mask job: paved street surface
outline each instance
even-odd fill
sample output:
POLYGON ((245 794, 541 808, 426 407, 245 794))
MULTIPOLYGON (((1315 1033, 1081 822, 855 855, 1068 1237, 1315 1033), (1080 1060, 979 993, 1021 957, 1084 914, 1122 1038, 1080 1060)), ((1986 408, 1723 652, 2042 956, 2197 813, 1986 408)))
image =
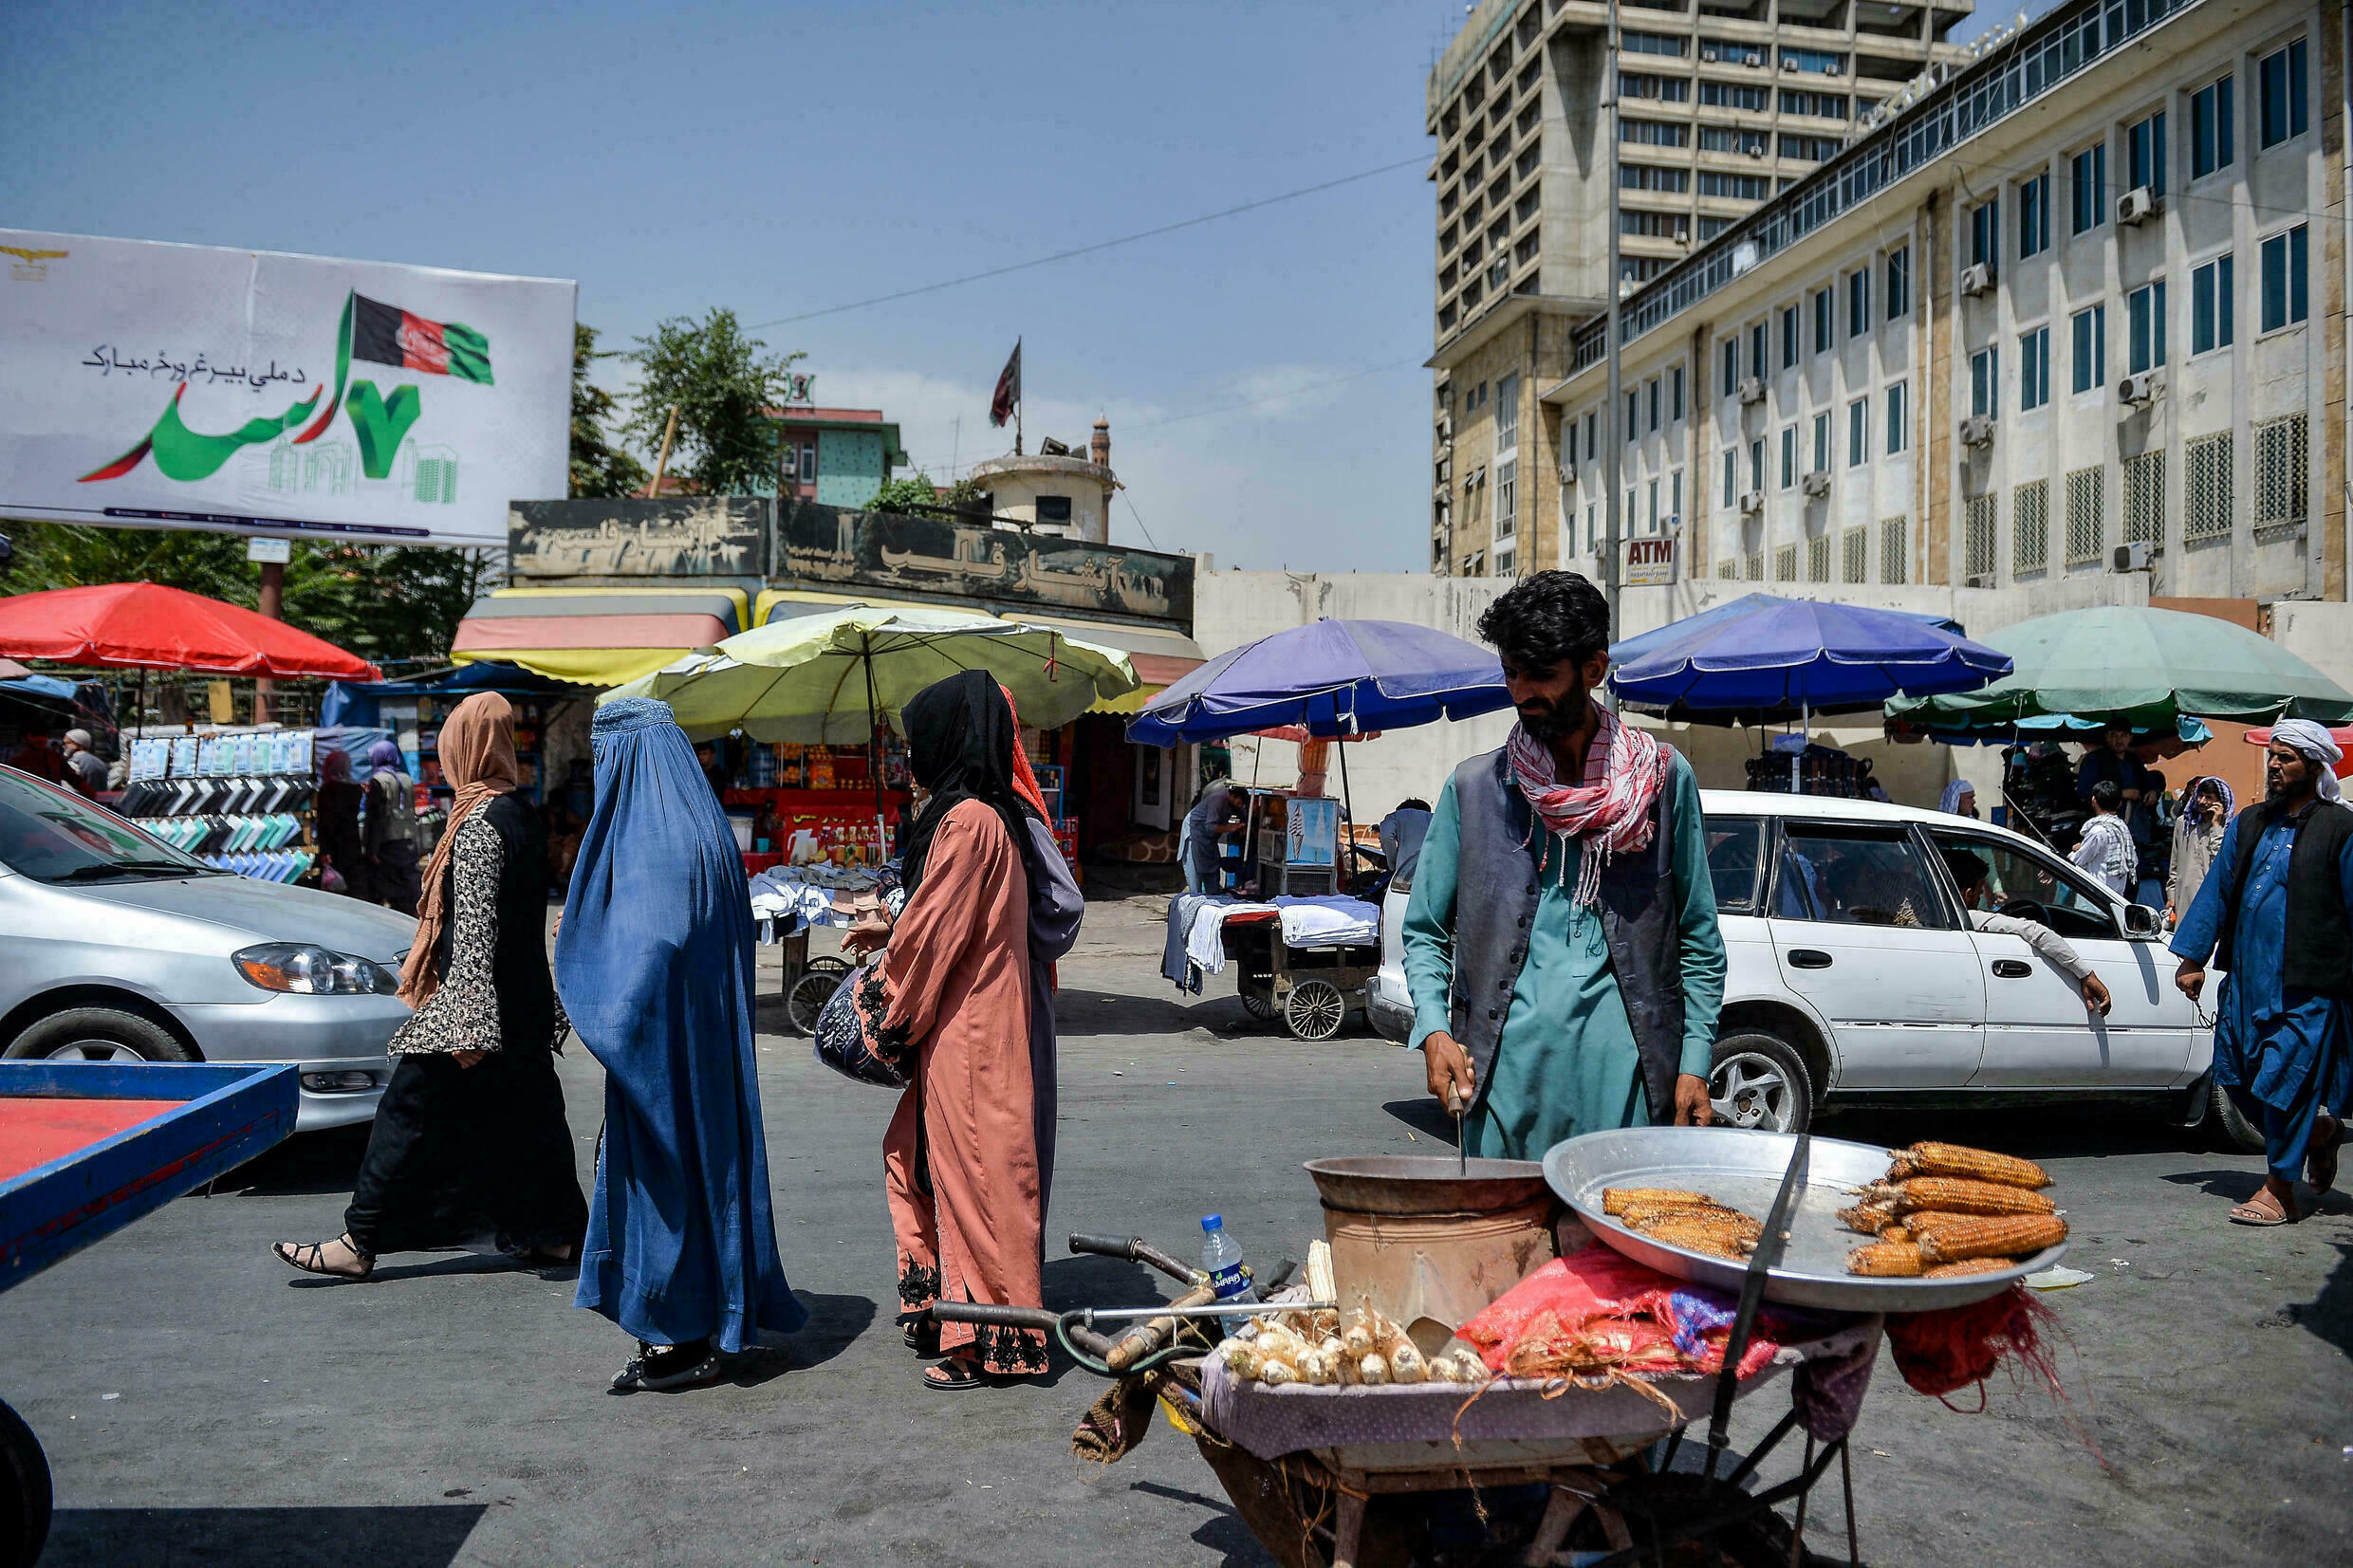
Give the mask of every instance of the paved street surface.
MULTIPOLYGON (((394 1257, 358 1287, 293 1277, 266 1244, 335 1235, 360 1145, 351 1136, 303 1140, 245 1173, 245 1190, 182 1200, 0 1300, 9 1356, 0 1390, 43 1437, 56 1472, 59 1511, 45 1564, 178 1564, 718 1563, 1264 1564, 1191 1441, 1161 1425, 1141 1450, 1107 1472, 1083 1469, 1066 1448, 1073 1422, 1104 1385, 1064 1364, 1046 1384, 944 1395, 924 1391, 898 1334, 879 1145, 893 1097, 820 1070, 800 1039, 760 1039, 763 1093, 784 1262, 813 1319, 789 1352, 713 1391, 617 1398, 602 1390, 630 1347, 604 1320, 571 1308, 568 1270, 537 1274, 473 1253, 394 1257)), ((1856 1439, 1862 1543, 1877 1565, 2342 1562, 2353 1518, 2353 1209, 2342 1194, 2301 1227, 2261 1232, 2224 1224, 2224 1208, 2257 1188, 2260 1163, 2130 1116, 2089 1114, 1840 1118, 1825 1134, 1896 1141, 1930 1134, 1985 1142, 2048 1162, 2093 1283, 2051 1296, 2073 1414, 2000 1378, 1983 1413, 1959 1413, 1904 1390, 1884 1356, 1856 1439)), ((1418 1059, 1362 1031, 1310 1047, 1248 1024, 1228 982, 1180 1001, 1158 978, 1158 904, 1100 901, 1063 976, 1062 1139, 1045 1279, 1050 1305, 1157 1300, 1141 1267, 1060 1254, 1071 1229, 1139 1233, 1189 1254, 1213 1209, 1262 1265, 1321 1235, 1315 1194, 1298 1162, 1319 1154, 1443 1150, 1418 1059)), ((584 1183, 600 1116, 601 1075, 575 1044, 563 1066, 584 1183)), ((1737 1433, 1750 1441, 1787 1406, 1767 1393, 1737 1433)), ((1836 1519, 1816 1508, 1809 1540, 1831 1548, 1836 1519)))

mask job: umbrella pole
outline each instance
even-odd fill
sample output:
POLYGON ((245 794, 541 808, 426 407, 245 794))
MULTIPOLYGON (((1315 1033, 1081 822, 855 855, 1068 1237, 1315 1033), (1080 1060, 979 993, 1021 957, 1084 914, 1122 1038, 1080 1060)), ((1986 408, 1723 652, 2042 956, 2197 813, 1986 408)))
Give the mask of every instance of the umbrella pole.
POLYGON ((1344 840, 1347 846, 1347 884, 1352 886, 1357 868, 1353 827, 1355 821, 1345 757, 1346 735, 1340 730, 1336 692, 1333 697, 1335 731, 1334 746, 1339 754, 1343 784, 1343 809, 1348 824, 1344 840))
POLYGON ((877 722, 877 704, 872 661, 870 634, 862 632, 862 666, 864 676, 868 717, 867 739, 871 781, 880 846, 886 859, 889 846, 882 793, 881 766, 881 749, 876 735, 877 722))
POLYGON ((1802 746, 1792 756, 1792 795, 1804 794, 1802 770, 1806 748, 1809 742, 1810 714, 1809 703, 1802 698, 1800 733, 1802 746))

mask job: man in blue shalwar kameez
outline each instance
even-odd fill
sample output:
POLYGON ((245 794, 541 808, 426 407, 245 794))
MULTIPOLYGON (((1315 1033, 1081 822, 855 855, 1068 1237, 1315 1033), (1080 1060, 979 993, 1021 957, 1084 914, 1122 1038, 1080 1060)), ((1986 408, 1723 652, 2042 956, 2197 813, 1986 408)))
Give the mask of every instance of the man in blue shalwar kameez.
POLYGON ((2344 805, 2331 766, 2343 754, 2325 729, 2307 720, 2278 723, 2269 747, 2266 799, 2243 811, 2227 828, 2211 870, 2170 945, 2181 960, 2176 985, 2195 1002, 2205 985, 2207 960, 2218 952, 2226 972, 2216 1001, 2214 1075, 2242 1115, 2265 1133, 2268 1173, 2264 1190, 2230 1212, 2233 1222, 2271 1227, 2299 1219, 2292 1184, 2301 1171, 2319 1193, 2333 1186, 2347 1098, 2353 1097, 2353 810, 2344 805))

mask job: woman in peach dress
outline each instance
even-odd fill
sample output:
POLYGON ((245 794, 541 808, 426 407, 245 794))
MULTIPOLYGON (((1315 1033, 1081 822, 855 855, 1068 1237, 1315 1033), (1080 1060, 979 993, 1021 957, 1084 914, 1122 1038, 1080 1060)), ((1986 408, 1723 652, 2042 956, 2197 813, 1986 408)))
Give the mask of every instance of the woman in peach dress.
POLYGON ((883 1140, 887 1192, 897 1245, 901 1323, 913 1347, 945 1356, 924 1374, 927 1387, 956 1391, 1047 1371, 1045 1337, 1038 1332, 932 1321, 929 1309, 937 1301, 1039 1306, 1046 1179, 1038 1114, 1052 1094, 1050 1049, 1042 1069, 1032 1054, 1031 887, 1065 872, 1041 860, 1036 811, 1016 784, 1014 715, 996 683, 972 671, 928 687, 903 709, 912 774, 930 795, 911 827, 901 873, 907 899, 889 929, 887 948, 863 973, 854 1001, 864 1031, 878 1054, 908 1063, 912 1077, 883 1140))

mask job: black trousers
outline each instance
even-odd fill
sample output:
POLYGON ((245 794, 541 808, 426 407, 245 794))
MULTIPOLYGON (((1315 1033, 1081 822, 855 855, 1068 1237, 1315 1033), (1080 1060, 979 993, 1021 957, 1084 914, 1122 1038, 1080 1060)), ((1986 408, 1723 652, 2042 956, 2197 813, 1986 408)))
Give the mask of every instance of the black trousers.
POLYGON ((364 862, 361 897, 412 916, 417 913, 421 886, 417 851, 412 839, 396 839, 384 843, 372 862, 364 862))
POLYGON ((447 1054, 399 1056, 378 1113, 345 1221, 351 1239, 369 1254, 457 1245, 490 1235, 507 1251, 579 1245, 584 1233, 588 1209, 576 1175, 576 1155, 549 1049, 510 1045, 467 1069, 447 1054))

